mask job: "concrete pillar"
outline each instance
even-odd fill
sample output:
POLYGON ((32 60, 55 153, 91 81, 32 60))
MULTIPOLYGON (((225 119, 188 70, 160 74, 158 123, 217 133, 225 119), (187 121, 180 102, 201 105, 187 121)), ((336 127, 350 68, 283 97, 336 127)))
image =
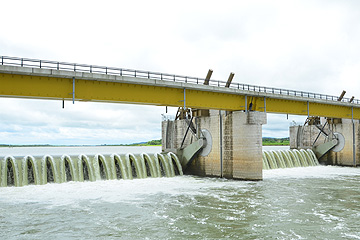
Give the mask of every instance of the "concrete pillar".
MULTIPOLYGON (((350 119, 342 119, 342 123, 334 124, 333 129, 334 132, 339 132, 344 136, 345 140, 345 145, 343 149, 339 152, 331 152, 326 156, 325 160, 327 164, 337 165, 344 166, 353 166, 353 126, 350 119)), ((358 122, 354 124, 355 130, 355 159, 356 165, 360 164, 359 154, 360 150, 360 143, 359 124, 358 122)))
MULTIPOLYGON (((262 180, 262 124, 266 124, 266 113, 260 112, 235 112, 227 113, 223 112, 219 115, 219 111, 211 110, 209 116, 201 117, 197 118, 201 129, 206 129, 210 132, 212 139, 212 148, 210 153, 205 156, 201 155, 196 159, 192 163, 186 170, 186 173, 200 176, 219 177, 223 177, 231 179, 254 180, 262 180)), ((175 121, 165 121, 162 123, 163 133, 163 151, 167 151, 179 147, 186 129, 186 125, 185 120, 179 120, 175 121), (170 131, 167 134, 163 131, 170 131)), ((192 143, 191 134, 186 139, 186 144, 192 143)))
MULTIPOLYGON (((351 119, 335 119, 337 120, 332 122, 324 128, 324 131, 328 133, 331 131, 340 133, 344 136, 345 140, 345 144, 344 148, 340 152, 335 152, 331 151, 320 159, 319 158, 320 163, 333 165, 348 166, 354 166, 353 143, 353 125, 351 119)), ((316 142, 315 140, 318 135, 319 131, 314 125, 307 125, 305 126, 290 126, 290 147, 300 149, 312 148, 314 141, 315 143, 314 147, 325 142, 327 138, 321 134, 316 142)), ((354 122, 355 142, 355 159, 356 165, 360 165, 360 133, 359 122, 358 120, 354 122)), ((324 119, 322 119, 322 124, 324 124, 324 119)))
POLYGON ((260 112, 250 112, 246 113, 242 112, 234 112, 227 117, 232 117, 232 147, 228 147, 232 150, 232 158, 228 160, 232 162, 232 178, 236 179, 251 180, 262 180, 262 125, 266 123, 266 113, 260 112))

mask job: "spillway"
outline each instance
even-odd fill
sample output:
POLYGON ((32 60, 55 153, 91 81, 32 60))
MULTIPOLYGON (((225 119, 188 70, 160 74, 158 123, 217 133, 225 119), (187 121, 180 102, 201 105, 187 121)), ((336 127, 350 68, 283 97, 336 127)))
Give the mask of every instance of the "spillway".
POLYGON ((287 168, 300 167, 315 166, 319 165, 318 159, 314 153, 311 149, 305 149, 297 150, 296 148, 291 150, 279 150, 275 151, 273 150, 267 151, 263 150, 263 169, 268 170, 268 169, 287 168))
POLYGON ((154 153, 154 154, 141 153, 143 154, 134 154, 130 153, 124 154, 115 154, 107 155, 97 154, 92 157, 83 154, 71 156, 67 155, 57 156, 46 155, 41 157, 36 157, 29 155, 21 157, 6 156, 0 160, 0 187, 13 186, 40 185, 50 183, 61 183, 71 181, 91 181, 106 180, 142 178, 153 177, 173 177, 177 175, 183 175, 181 164, 177 156, 171 152, 167 154, 154 153))
MULTIPOLYGON (((109 155, 97 154, 94 156, 89 156, 84 154, 76 155, 68 155, 54 156, 50 155, 40 156, 34 156, 28 155, 24 157, 15 157, 8 155, 0 160, 0 187, 13 186, 40 185, 50 183, 62 183, 72 181, 87 181, 110 180, 121 179, 125 180, 137 178, 158 177, 173 177, 179 175, 183 175, 182 167, 178 158, 175 154, 170 152, 166 154, 157 153, 153 154, 141 153, 143 154, 134 154, 130 153, 124 154, 113 154, 109 155)), ((292 149, 294 150, 277 150, 263 151, 263 170, 283 168, 303 167, 320 165, 314 153, 311 149, 303 150, 292 149)))

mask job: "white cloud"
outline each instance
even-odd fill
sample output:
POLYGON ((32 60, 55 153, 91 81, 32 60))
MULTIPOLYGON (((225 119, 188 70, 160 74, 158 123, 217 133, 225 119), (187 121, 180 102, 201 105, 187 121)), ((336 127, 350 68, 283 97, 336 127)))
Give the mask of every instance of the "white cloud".
POLYGON ((289 137, 289 127, 292 125, 303 125, 306 119, 306 116, 287 115, 281 114, 272 114, 268 113, 267 116, 267 124, 263 125, 263 129, 262 133, 263 137, 274 137, 278 138, 289 137))
MULTIPOLYGON (((234 82, 339 95, 343 89, 347 91, 346 97, 359 97, 360 59, 360 1, 289 0, 199 1, 108 1, 59 1, 55 3, 43 0, 23 1, 6 1, 2 3, 2 19, 7 19, 0 33, 0 55, 6 55, 120 67, 204 77, 210 67, 214 70, 213 79, 226 80, 230 72, 235 72, 234 82)), ((87 103, 66 104, 65 109, 61 109, 61 102, 51 101, 0 99, 0 141, 15 143, 122 143, 160 138, 160 114, 164 112, 164 108, 134 105, 87 103)), ((287 136, 289 121, 282 121, 287 116, 268 117, 269 122, 264 128, 264 136, 287 136)))
POLYGON ((148 140, 161 138, 161 114, 165 112, 165 107, 132 105, 120 104, 76 102, 74 105, 69 102, 64 103, 66 108, 62 109, 62 102, 58 101, 9 99, 0 99, 1 118, 0 119, 0 137, 2 143, 21 144, 39 143, 44 144, 111 144, 140 142, 148 140))

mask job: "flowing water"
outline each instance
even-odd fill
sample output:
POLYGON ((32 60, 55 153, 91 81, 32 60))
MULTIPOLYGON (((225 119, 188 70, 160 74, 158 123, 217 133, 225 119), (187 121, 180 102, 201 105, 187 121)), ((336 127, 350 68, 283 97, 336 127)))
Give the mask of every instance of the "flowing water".
POLYGON ((154 178, 150 177, 131 180, 104 180, 80 182, 72 181, 59 184, 55 183, 40 185, 28 185, 21 187, 0 187, 0 225, 1 239, 180 239, 360 239, 360 185, 360 169, 328 166, 310 166, 306 167, 282 168, 263 171, 264 180, 257 182, 238 181, 213 178, 202 178, 190 176, 183 176, 154 178))
POLYGON ((176 175, 183 175, 182 167, 178 158, 173 152, 165 154, 156 153, 154 154, 143 153, 139 154, 126 153, 128 154, 119 154, 115 153, 110 155, 97 154, 94 156, 90 156, 83 154, 69 156, 65 154, 57 156, 46 155, 37 157, 30 155, 23 157, 14 157, 10 155, 0 158, 0 187, 14 186, 18 187, 33 184, 39 185, 50 183, 62 183, 72 181, 79 181, 77 182, 120 179, 127 180, 136 178, 159 177, 173 177, 176 175))
POLYGON ((281 168, 305 167, 311 166, 315 166, 319 165, 318 160, 314 152, 310 149, 305 150, 305 149, 298 150, 296 149, 282 149, 278 150, 263 150, 263 169, 265 170, 281 168))

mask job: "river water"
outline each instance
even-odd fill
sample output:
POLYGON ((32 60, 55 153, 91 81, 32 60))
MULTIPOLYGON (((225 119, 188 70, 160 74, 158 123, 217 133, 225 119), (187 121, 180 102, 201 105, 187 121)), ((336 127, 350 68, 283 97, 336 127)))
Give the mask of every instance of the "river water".
MULTIPOLYGON (((351 168, 327 166, 269 170, 263 170, 264 180, 259 182, 238 181, 213 178, 202 178, 191 176, 179 176, 172 178, 154 178, 127 180, 114 180, 90 182, 71 182, 59 184, 33 185, 21 187, 8 187, 0 188, 0 227, 1 239, 360 239, 360 168, 351 168)), ((4 155, 5 151, 0 149, 0 155, 4 155)), ((153 147, 154 152, 159 151, 153 147)))

